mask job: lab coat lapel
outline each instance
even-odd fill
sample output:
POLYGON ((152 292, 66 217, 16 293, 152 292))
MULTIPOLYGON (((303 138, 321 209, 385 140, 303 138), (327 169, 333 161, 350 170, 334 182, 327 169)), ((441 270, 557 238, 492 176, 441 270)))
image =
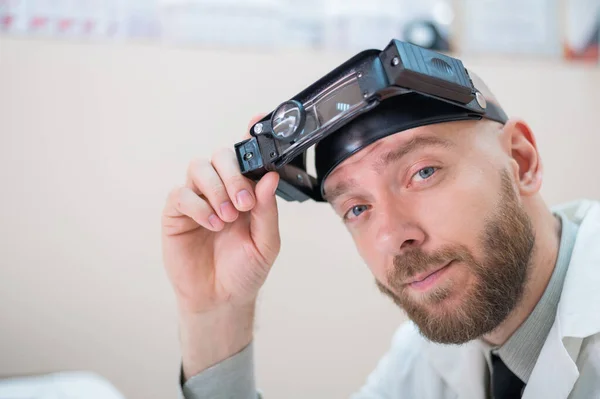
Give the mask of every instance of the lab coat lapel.
POLYGON ((548 399, 567 399, 579 375, 576 362, 583 339, 600 331, 600 316, 597 311, 600 300, 600 204, 585 201, 575 210, 566 209, 576 223, 581 223, 564 284, 555 321, 539 356, 524 393, 523 399, 543 398, 548 399))
POLYGON ((540 398, 549 399, 566 399, 573 387, 579 375, 576 364, 563 344, 560 332, 560 322, 556 320, 551 330, 541 351, 523 394, 523 399, 536 399, 540 398))

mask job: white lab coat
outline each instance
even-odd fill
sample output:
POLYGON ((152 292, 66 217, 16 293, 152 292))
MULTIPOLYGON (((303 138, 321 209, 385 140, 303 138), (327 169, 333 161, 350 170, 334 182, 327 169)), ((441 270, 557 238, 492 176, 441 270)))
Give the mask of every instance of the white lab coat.
MULTIPOLYGON (((580 226, 567 273, 555 320, 539 356, 523 394, 523 399, 600 399, 600 203, 584 200, 556 207, 580 226)), ((487 365, 480 341, 473 341, 460 346, 435 344, 425 340, 411 322, 406 322, 394 335, 391 347, 368 378, 364 387, 351 398, 356 399, 483 399, 488 397, 487 365)))

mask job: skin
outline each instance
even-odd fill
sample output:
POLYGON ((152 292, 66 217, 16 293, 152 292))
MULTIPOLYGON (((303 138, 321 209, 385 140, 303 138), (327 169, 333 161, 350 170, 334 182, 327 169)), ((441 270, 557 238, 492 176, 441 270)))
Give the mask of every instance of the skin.
MULTIPOLYGON (((405 274, 399 277, 405 281, 390 281, 390 275, 394 275, 394 261, 416 250, 429 254, 451 247, 465 248, 475 259, 485 259, 486 253, 480 239, 487 220, 493 215, 502 192, 502 171, 506 172, 512 184, 515 199, 536 232, 534 247, 527 265, 529 278, 524 282, 523 297, 493 330, 487 331, 483 339, 500 346, 519 327, 538 302, 552 274, 558 250, 560 224, 547 208, 539 194, 543 171, 533 135, 527 125, 521 120, 511 120, 504 126, 491 121, 469 122, 455 122, 422 127, 383 138, 342 163, 325 182, 325 192, 334 210, 344 221, 358 249, 383 291, 394 298, 404 297, 417 305, 428 315, 437 318, 459 314, 478 282, 478 277, 466 262, 456 262, 439 278, 434 288, 424 292, 405 286, 412 276, 405 274), (421 143, 403 156, 384 164, 387 154, 409 146, 412 141, 421 143), (436 294, 443 291, 444 301, 435 300, 436 294), (353 179, 361 184, 352 184, 353 179)), ((485 267, 503 267, 502 263, 485 267)), ((430 270, 442 265, 430 265, 430 270)))
MULTIPOLYGON (((169 193, 162 215, 162 241, 163 263, 174 290, 177 302, 183 370, 185 380, 246 347, 252 339, 255 304, 259 289, 263 285, 280 249, 277 206, 275 192, 279 178, 276 173, 268 173, 256 185, 241 175, 234 152, 229 149, 215 151, 211 159, 194 159, 188 167, 185 185, 175 188, 169 193)), ((249 127, 261 118, 260 114, 250 122, 249 127)))
MULTIPOLYGON (((349 190, 329 199, 335 212, 342 217, 356 205, 365 208, 358 218, 351 217, 345 222, 360 254, 379 283, 395 295, 401 295, 396 281, 390 281, 396 259, 416 248, 429 255, 449 245, 465 247, 476 259, 484 259, 483 249, 478 239, 484 229, 486 217, 492 215, 502 191, 501 171, 506 171, 511 181, 515 199, 528 218, 535 233, 535 240, 523 294, 508 316, 481 338, 495 345, 504 343, 527 317, 539 300, 551 276, 558 252, 560 224, 547 207, 539 193, 542 182, 543 170, 534 135, 524 120, 512 119, 503 126, 489 121, 448 123, 421 127, 383 138, 344 161, 325 181, 326 195, 335 194, 335 187, 345 184, 349 190), (382 155, 395 151, 414 140, 420 141, 411 152, 385 166, 381 162, 382 155), (424 145, 423 140, 444 139, 447 145, 424 145), (419 171, 432 166, 438 169, 431 175, 419 171), (358 184, 349 184, 353 178, 358 184)), ((211 159, 198 159, 191 162, 186 175, 186 184, 173 189, 167 199, 162 216, 163 263, 177 298, 184 379, 188 378, 237 353, 251 342, 257 296, 280 250, 277 204, 274 193, 278 183, 278 174, 268 173, 256 185, 241 175, 233 151, 226 149, 215 152, 211 159), (245 200, 239 195, 245 191, 247 195, 245 200)), ((472 286, 478 278, 466 264, 457 262, 438 281, 450 295, 443 300, 446 311, 460 308, 462 296, 470 290, 459 290, 460 285, 472 286)), ((490 101, 493 97, 477 76, 472 79, 490 101)), ((428 294, 411 292, 413 301, 425 300, 428 294)), ((424 310, 436 312, 423 301, 424 310)), ((257 115, 249 126, 262 117, 257 115)))

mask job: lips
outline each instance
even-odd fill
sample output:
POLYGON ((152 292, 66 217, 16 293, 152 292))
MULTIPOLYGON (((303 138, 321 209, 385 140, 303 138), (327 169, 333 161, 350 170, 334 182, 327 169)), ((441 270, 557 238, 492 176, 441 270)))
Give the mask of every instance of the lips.
POLYGON ((430 270, 426 272, 420 273, 414 276, 407 280, 405 284, 408 285, 421 282, 429 277, 434 274, 448 266, 453 262, 451 261, 448 262, 440 266, 430 270))

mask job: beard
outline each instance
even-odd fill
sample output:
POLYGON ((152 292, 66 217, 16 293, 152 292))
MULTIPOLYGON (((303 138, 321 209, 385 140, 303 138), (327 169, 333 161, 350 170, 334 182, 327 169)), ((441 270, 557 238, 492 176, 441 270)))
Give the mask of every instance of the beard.
POLYGON ((501 171, 501 192, 493 214, 485 220, 484 229, 478 240, 484 257, 481 261, 477 260, 466 247, 459 245, 447 246, 431 254, 426 254, 417 247, 394 259, 393 268, 387 280, 391 290, 376 280, 379 290, 390 298, 405 311, 408 316, 417 326, 424 337, 430 341, 447 344, 461 344, 477 338, 492 331, 504 321, 522 298, 527 280, 529 265, 533 252, 535 238, 531 220, 518 200, 508 171, 501 171), (409 294, 410 288, 402 283, 418 273, 430 270, 433 265, 446 264, 451 261, 460 262, 467 266, 476 281, 470 287, 460 288, 450 282, 449 286, 438 287, 416 298, 409 294), (466 290, 456 305, 451 307, 444 307, 442 302, 457 290, 466 290))

